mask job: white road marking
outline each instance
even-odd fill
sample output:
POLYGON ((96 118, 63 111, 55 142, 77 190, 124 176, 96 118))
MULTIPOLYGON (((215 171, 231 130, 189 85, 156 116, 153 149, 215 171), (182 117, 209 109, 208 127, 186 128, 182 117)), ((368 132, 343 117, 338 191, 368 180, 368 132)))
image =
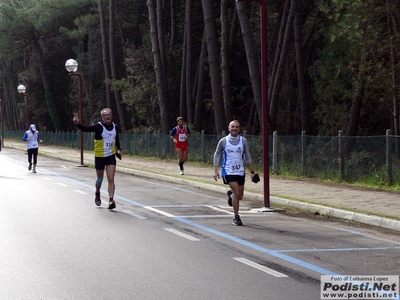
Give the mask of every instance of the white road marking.
POLYGON ((216 206, 209 205, 205 205, 205 207, 207 207, 213 210, 220 211, 218 212, 223 212, 231 215, 232 214, 231 211, 227 211, 226 209, 222 209, 216 206))
POLYGON ((232 216, 230 215, 225 214, 223 215, 187 215, 175 216, 175 218, 188 218, 186 219, 195 218, 232 218, 232 216))
POLYGON ((162 215, 169 217, 174 217, 174 215, 167 213, 161 210, 156 209, 150 206, 143 206, 144 208, 155 212, 162 215))
POLYGON ((62 186, 66 187, 69 186, 63 183, 58 182, 56 183, 62 186))
POLYGON ((189 235, 176 230, 172 228, 163 228, 166 230, 177 235, 187 239, 191 241, 199 241, 201 240, 194 237, 189 235))
POLYGON ((147 218, 138 214, 132 213, 134 212, 127 211, 123 211, 123 212, 136 218, 139 219, 144 220, 142 219, 147 219, 147 218))
POLYGON ((263 272, 267 273, 276 277, 288 277, 288 276, 282 273, 278 272, 274 270, 261 265, 251 261, 244 258, 234 258, 234 259, 247 265, 257 269, 263 272))
POLYGON ((83 191, 79 190, 74 190, 75 192, 86 195, 87 193, 83 191))

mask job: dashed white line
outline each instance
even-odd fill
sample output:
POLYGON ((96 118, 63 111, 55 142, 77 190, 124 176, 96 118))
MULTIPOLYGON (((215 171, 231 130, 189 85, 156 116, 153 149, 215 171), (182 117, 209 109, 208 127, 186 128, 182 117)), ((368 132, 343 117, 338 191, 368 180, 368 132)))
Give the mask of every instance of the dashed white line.
POLYGON ((188 218, 186 219, 195 218, 232 218, 232 216, 230 215, 227 214, 223 215, 187 215, 175 216, 175 218, 188 218))
POLYGON ((187 239, 191 241, 200 241, 200 240, 194 237, 187 234, 181 232, 172 228, 163 228, 166 230, 177 235, 187 239))
POLYGON ((159 214, 169 217, 174 217, 174 215, 170 214, 158 209, 156 209, 150 206, 145 206, 143 207, 149 210, 153 211, 159 214))
POLYGON ((205 205, 205 207, 207 207, 213 210, 220 211, 218 212, 223 212, 231 215, 231 212, 226 210, 227 209, 222 209, 218 207, 210 205, 205 205))
POLYGON ((62 186, 66 187, 69 186, 63 183, 58 182, 56 183, 62 186))
POLYGON ((234 258, 234 259, 247 265, 257 269, 263 272, 267 273, 276 277, 288 277, 288 276, 282 273, 278 272, 274 270, 261 265, 251 261, 244 258, 234 258))

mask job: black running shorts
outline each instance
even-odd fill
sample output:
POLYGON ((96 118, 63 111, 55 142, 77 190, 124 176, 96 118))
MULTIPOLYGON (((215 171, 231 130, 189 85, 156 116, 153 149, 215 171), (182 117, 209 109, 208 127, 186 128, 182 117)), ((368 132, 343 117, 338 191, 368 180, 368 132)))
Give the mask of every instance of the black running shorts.
POLYGON ((227 176, 222 176, 222 177, 224 184, 228 184, 230 182, 238 182, 239 187, 240 186, 244 185, 245 181, 245 176, 235 175, 225 175, 227 176))
POLYGON ((113 155, 106 157, 95 157, 95 168, 99 170, 104 170, 106 166, 111 165, 116 165, 116 159, 114 153, 113 155))

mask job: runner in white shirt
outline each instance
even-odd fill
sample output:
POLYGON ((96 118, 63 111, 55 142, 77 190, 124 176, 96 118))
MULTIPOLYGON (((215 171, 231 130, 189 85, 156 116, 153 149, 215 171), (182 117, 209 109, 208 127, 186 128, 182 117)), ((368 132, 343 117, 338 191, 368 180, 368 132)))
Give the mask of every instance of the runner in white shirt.
POLYGON ((100 190, 102 185, 104 174, 104 170, 106 170, 108 183, 109 204, 107 209, 113 209, 117 207, 114 199, 115 187, 114 179, 116 170, 116 155, 120 160, 122 156, 122 149, 120 144, 117 125, 112 122, 113 118, 112 112, 110 108, 104 108, 101 112, 102 122, 98 122, 97 124, 90 126, 85 126, 81 124, 78 114, 74 114, 73 122, 79 129, 85 132, 95 132, 94 143, 95 166, 97 178, 95 184, 95 204, 100 207, 101 203, 100 190))
POLYGON ((230 122, 228 130, 229 130, 230 134, 219 141, 215 152, 213 161, 214 167, 214 179, 217 180, 220 176, 218 170, 221 154, 223 155, 222 166, 222 170, 221 174, 223 179, 224 184, 228 184, 230 188, 227 193, 228 195, 228 205, 233 206, 234 216, 235 216, 232 224, 240 226, 243 225, 239 215, 239 201, 243 199, 245 179, 246 174, 245 172, 246 162, 249 167, 252 179, 255 173, 251 158, 247 141, 245 138, 239 135, 240 131, 240 123, 236 119, 230 122))
POLYGON ((31 169, 33 173, 36 173, 36 169, 37 161, 38 154, 39 142, 42 143, 43 142, 40 138, 39 133, 40 132, 36 130, 36 126, 33 124, 31 124, 29 130, 25 132, 24 137, 23 135, 23 140, 28 142, 27 143, 28 163, 29 163, 28 168, 29 172, 31 169), (32 167, 32 163, 33 161, 33 165, 32 167))

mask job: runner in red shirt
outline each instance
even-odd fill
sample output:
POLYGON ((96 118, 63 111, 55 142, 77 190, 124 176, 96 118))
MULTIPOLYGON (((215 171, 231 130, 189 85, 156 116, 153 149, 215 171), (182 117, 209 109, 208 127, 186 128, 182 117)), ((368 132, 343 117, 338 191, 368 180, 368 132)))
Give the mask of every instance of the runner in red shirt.
POLYGON ((184 176, 184 169, 183 164, 187 161, 188 149, 188 139, 190 135, 190 130, 188 126, 184 125, 184 121, 183 117, 178 117, 177 120, 177 126, 172 129, 170 136, 173 141, 175 145, 175 149, 178 155, 179 161, 180 174, 184 176))

